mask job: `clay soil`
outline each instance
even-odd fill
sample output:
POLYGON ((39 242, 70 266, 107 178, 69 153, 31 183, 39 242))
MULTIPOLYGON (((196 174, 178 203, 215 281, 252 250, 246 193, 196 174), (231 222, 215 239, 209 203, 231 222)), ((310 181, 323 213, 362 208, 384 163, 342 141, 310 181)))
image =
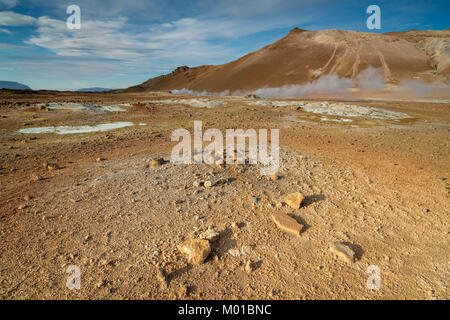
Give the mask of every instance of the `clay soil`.
POLYGON ((0 296, 4 299, 448 299, 450 155, 450 105, 446 103, 368 101, 351 103, 404 112, 412 117, 404 120, 356 119, 351 123, 325 122, 296 108, 250 106, 235 100, 226 106, 211 109, 159 104, 154 100, 174 98, 170 95, 147 93, 131 94, 17 93, 3 91, 0 97, 0 296), (193 120, 202 120, 204 129, 251 128, 280 128, 281 162, 278 181, 260 175, 258 165, 177 165, 170 163, 171 137, 173 129, 186 128, 192 132, 193 120), (212 225, 221 233, 212 244, 212 252, 202 265, 192 265, 176 246, 183 241, 195 237, 212 225), (89 125, 118 121, 135 122, 134 126, 105 132, 60 135, 52 133, 38 134, 19 134, 18 129, 59 125, 89 125), (131 103, 126 112, 106 112, 40 109, 36 104, 60 101, 80 102, 104 105, 131 103), (288 214, 305 226, 297 238, 278 229, 269 216, 275 212, 288 214), (347 243, 356 252, 356 262, 348 263, 335 256, 329 248, 334 241, 347 243), (66 286, 69 265, 79 266, 81 273, 81 290, 69 290, 66 286), (380 267, 380 290, 368 289, 366 269, 372 265, 380 267), (306 197, 300 209, 293 209, 283 203, 284 195, 298 191, 306 197), (197 186, 193 182, 208 179, 227 181, 209 188, 197 186), (49 170, 43 166, 44 162, 59 164, 59 169, 49 170), (167 161, 153 168, 149 163, 159 157, 167 161), (163 268, 167 275, 164 282, 157 275, 158 268, 163 268))

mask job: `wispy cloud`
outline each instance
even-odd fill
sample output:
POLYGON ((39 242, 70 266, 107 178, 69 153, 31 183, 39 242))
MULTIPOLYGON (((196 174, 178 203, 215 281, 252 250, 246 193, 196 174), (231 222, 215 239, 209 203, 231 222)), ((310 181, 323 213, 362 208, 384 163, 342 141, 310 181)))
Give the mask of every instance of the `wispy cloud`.
POLYGON ((18 5, 19 3, 19 1, 17 0, 0 0, 0 9, 10 9, 18 5))
POLYGON ((10 11, 1 11, 0 14, 0 26, 27 26, 32 25, 36 22, 35 18, 30 16, 17 13, 10 11))
MULTIPOLYGON (((50 50, 60 57, 70 57, 74 60, 83 59, 87 57, 107 62, 111 59, 115 61, 115 70, 119 69, 125 72, 131 72, 142 71, 143 66, 149 71, 163 70, 167 71, 181 64, 193 65, 222 62, 239 56, 239 52, 214 41, 220 39, 226 39, 235 38, 274 28, 278 28, 294 21, 280 21, 252 23, 236 19, 201 20, 193 18, 184 18, 174 21, 151 25, 140 32, 132 32, 133 25, 129 24, 128 19, 123 17, 107 20, 82 20, 82 26, 80 30, 68 30, 65 21, 45 17, 41 17, 34 20, 37 28, 35 34, 25 41, 29 45, 33 45, 50 50)), ((95 65, 90 65, 89 70, 93 73, 99 73, 95 65)), ((58 72, 67 69, 64 65, 58 65, 58 72)), ((71 67, 69 72, 78 72, 71 67)), ((36 66, 34 62, 27 66, 36 66)))

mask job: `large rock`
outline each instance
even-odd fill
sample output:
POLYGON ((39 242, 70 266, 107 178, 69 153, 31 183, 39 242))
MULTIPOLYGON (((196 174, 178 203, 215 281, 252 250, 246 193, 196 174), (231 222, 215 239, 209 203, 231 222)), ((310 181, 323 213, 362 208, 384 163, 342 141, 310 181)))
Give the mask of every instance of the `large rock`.
POLYGON ((293 218, 285 214, 277 213, 275 213, 271 215, 272 219, 279 228, 285 232, 290 233, 294 235, 299 236, 302 229, 303 229, 303 225, 299 223, 293 218))
POLYGON ((303 200, 304 200, 304 196, 300 193, 299 192, 295 192, 290 194, 289 193, 286 197, 285 195, 284 201, 291 207, 295 209, 299 209, 303 200))
POLYGON ((207 258, 211 251, 211 249, 209 241, 204 239, 192 239, 186 241, 178 246, 179 250, 183 253, 187 255, 190 262, 194 264, 202 264, 206 258, 207 258))

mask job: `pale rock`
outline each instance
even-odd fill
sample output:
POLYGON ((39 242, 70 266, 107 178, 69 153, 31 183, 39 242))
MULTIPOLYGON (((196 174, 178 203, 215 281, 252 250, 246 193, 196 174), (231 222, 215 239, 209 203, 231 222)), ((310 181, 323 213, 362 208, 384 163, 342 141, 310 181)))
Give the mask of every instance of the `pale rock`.
POLYGON ((284 201, 291 207, 295 209, 299 209, 303 200, 304 200, 304 196, 298 192, 293 192, 295 193, 287 194, 289 195, 285 196, 284 201))
POLYGON ((302 229, 303 229, 303 225, 298 223, 295 219, 285 214, 279 213, 275 213, 271 215, 272 219, 275 223, 282 231, 293 234, 297 236, 299 236, 302 229))
POLYGON ((330 251, 348 263, 353 263, 355 260, 355 254, 353 250, 347 245, 343 243, 339 242, 333 242, 330 246, 330 251))
POLYGON ((190 262, 194 264, 202 264, 206 258, 207 258, 211 251, 211 249, 209 241, 204 239, 192 239, 186 241, 178 246, 179 250, 183 253, 187 255, 190 262))

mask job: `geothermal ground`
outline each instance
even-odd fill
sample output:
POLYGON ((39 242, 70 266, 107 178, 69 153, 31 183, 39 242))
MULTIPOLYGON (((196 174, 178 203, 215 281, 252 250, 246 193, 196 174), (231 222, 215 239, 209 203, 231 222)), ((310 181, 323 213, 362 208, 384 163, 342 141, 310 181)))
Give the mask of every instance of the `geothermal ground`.
POLYGON ((156 93, 117 94, 13 93, 2 92, 0 111, 0 298, 5 299, 368 299, 448 299, 450 156, 450 103, 436 101, 325 101, 271 100, 237 97, 195 97, 156 93), (194 120, 203 120, 203 128, 280 129, 280 167, 277 180, 261 175, 258 165, 176 165, 170 162, 172 131, 181 127, 192 131, 194 120), (178 246, 185 241, 201 237, 207 231, 215 236, 208 241, 212 250, 202 264, 192 264, 178 246), (300 235, 292 235, 279 228, 271 216, 278 213, 287 215, 303 226, 300 235), (80 290, 69 290, 66 286, 70 265, 79 266, 81 273, 80 290), (369 265, 380 269, 380 289, 367 287, 369 265), (295 191, 305 196, 300 209, 293 209, 285 202, 285 196, 295 191), (329 249, 338 241, 355 253, 351 260, 329 249))

